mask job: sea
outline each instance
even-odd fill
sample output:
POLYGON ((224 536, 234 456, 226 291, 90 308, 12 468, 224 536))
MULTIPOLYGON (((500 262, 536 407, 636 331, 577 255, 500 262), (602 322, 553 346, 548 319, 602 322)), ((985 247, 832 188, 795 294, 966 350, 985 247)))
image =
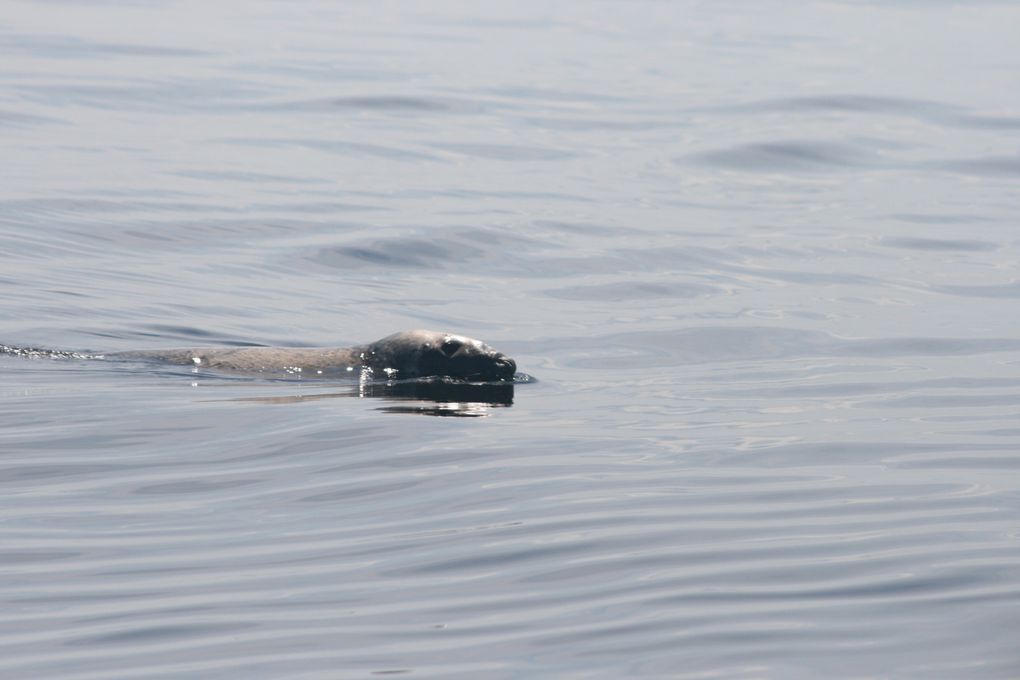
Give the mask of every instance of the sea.
POLYGON ((63 351, 0 356, 0 677, 37 680, 450 678, 455 679, 1020 679, 1020 2, 819 0, 425 2, 293 0, 6 0, 0 8, 0 345, 63 351), (85 358, 104 352, 202 346, 353 346, 416 327, 474 336, 517 359, 518 379, 497 386, 249 374, 85 358))

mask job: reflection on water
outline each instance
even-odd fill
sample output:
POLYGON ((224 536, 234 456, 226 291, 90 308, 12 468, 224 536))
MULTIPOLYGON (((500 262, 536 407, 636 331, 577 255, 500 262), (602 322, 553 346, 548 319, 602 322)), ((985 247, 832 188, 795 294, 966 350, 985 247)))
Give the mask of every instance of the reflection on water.
POLYGON ((373 398, 397 403, 389 406, 379 407, 379 411, 439 416, 477 417, 490 415, 491 409, 513 405, 515 382, 535 382, 530 376, 512 382, 468 383, 454 380, 428 379, 397 381, 364 380, 345 386, 334 386, 340 390, 320 393, 276 396, 234 397, 232 401, 274 404, 288 404, 327 399, 344 398, 373 398))

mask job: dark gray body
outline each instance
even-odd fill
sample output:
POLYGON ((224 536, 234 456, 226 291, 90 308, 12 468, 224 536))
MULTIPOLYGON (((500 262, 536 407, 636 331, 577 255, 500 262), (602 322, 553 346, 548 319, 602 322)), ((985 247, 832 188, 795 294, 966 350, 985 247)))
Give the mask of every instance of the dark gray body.
POLYGON ((193 348, 108 353, 103 358, 114 360, 153 360, 167 363, 250 373, 285 372, 313 376, 333 376, 350 373, 363 367, 381 371, 379 377, 409 378, 437 376, 479 381, 511 380, 517 367, 513 360, 478 340, 448 333, 423 330, 414 330, 397 333, 366 345, 349 348, 289 348, 283 347, 193 348))

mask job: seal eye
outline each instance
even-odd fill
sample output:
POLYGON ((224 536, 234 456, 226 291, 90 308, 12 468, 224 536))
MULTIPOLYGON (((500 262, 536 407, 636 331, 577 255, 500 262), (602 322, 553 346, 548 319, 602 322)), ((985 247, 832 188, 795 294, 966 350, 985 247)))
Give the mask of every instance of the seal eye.
POLYGON ((452 338, 448 338, 442 343, 441 350, 444 355, 451 358, 464 344, 458 340, 452 338))

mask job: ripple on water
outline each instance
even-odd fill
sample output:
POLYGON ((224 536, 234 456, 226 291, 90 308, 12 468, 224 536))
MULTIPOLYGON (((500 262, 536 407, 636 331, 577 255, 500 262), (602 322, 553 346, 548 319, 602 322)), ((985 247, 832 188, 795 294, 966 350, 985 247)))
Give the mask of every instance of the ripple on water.
POLYGON ((829 172, 853 169, 873 168, 882 165, 879 157, 860 143, 851 145, 846 143, 820 140, 792 140, 783 142, 755 143, 739 145, 723 149, 702 152, 693 157, 695 161, 720 168, 750 172, 829 172))

